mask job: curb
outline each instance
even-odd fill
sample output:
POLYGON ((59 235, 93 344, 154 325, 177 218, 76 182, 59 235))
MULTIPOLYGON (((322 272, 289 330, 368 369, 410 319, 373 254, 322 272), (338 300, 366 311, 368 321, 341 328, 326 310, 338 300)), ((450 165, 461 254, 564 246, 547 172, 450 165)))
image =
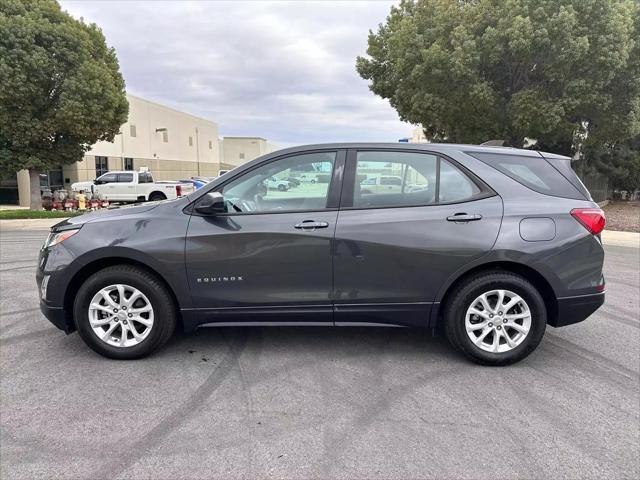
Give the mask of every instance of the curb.
POLYGON ((601 234, 602 242, 604 245, 613 246, 619 246, 635 248, 640 248, 640 233, 634 232, 604 230, 601 234))
POLYGON ((51 226, 66 220, 66 218, 52 218, 48 219, 28 219, 6 220, 0 220, 0 231, 30 230, 49 230, 51 226))

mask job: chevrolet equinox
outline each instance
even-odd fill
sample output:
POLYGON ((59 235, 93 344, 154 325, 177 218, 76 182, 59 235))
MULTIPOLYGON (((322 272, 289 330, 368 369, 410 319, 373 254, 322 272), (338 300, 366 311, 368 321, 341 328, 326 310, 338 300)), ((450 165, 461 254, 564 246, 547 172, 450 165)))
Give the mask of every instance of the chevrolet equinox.
POLYGON ((541 152, 497 147, 443 144, 365 144, 317 145, 291 148, 265 155, 231 171, 185 197, 90 213, 54 225, 40 253, 37 281, 44 315, 67 334, 76 330, 89 347, 108 358, 133 359, 152 353, 168 340, 177 326, 187 332, 203 326, 256 325, 398 326, 443 330, 454 347, 478 363, 503 366, 524 358, 538 346, 547 326, 560 327, 584 320, 604 303, 603 252, 600 234, 605 224, 604 215, 573 171, 569 158, 541 152), (288 188, 272 188, 273 181, 287 182, 288 188))

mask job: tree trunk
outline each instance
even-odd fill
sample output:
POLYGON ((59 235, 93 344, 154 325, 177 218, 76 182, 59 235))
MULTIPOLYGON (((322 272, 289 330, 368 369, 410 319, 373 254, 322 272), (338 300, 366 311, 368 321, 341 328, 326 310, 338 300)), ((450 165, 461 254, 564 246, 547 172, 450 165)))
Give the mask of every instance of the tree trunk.
POLYGON ((40 187, 40 175, 39 170, 29 169, 30 185, 30 210, 41 210, 42 208, 41 192, 40 187))

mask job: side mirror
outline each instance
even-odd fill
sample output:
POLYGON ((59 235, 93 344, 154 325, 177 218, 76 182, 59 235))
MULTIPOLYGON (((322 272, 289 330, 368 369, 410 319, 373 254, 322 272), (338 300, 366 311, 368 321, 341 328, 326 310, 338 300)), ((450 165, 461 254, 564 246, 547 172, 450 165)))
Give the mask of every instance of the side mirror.
POLYGON ((98 185, 102 183, 102 182, 96 179, 96 180, 93 181, 94 185, 98 185))
POLYGON ((194 209, 199 213, 209 215, 214 215, 220 213, 226 213, 226 208, 223 196, 220 192, 210 192, 200 199, 194 209))

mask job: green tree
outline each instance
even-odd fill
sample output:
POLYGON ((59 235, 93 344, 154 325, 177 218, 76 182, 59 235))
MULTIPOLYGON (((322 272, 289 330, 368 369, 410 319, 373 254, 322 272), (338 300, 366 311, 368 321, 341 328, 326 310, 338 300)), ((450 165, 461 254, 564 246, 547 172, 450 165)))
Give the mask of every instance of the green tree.
POLYGON ((595 145, 588 145, 585 149, 584 160, 577 164, 578 172, 582 177, 594 173, 601 173, 607 176, 611 188, 619 190, 633 191, 640 186, 640 136, 615 144, 595 145))
POLYGON ((120 73, 115 51, 107 46, 101 30, 94 24, 88 25, 64 12, 55 0, 0 0, 0 170, 4 173, 26 169, 30 172, 31 208, 40 208, 39 173, 55 166, 80 161, 91 145, 100 140, 112 141, 129 114, 124 81, 120 73))
POLYGON ((361 77, 370 81, 370 90, 391 102, 402 120, 422 125, 428 138, 435 141, 477 143, 492 139, 504 139, 510 146, 522 147, 526 138, 538 140, 538 147, 569 155, 577 145, 615 144, 640 134, 640 3, 634 0, 403 0, 390 14, 377 31, 369 33, 367 57, 358 57, 356 67, 361 77))

